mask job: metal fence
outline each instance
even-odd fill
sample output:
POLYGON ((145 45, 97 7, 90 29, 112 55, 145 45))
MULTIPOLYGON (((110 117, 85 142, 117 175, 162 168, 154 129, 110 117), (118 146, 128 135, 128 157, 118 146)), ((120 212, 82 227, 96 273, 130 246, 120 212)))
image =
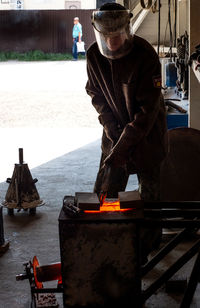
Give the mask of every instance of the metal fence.
POLYGON ((95 38, 91 23, 91 14, 93 10, 19 10, 0 10, 0 51, 8 51, 25 52, 33 50, 40 50, 45 52, 62 53, 71 52, 72 46, 72 35, 73 21, 74 17, 78 16, 83 29, 83 40, 85 43, 86 50, 95 39, 95 38))

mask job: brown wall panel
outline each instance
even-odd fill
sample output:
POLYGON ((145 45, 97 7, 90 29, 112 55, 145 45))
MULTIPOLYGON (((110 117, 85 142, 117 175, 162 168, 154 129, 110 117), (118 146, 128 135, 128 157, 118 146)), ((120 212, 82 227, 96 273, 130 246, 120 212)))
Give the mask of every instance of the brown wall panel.
POLYGON ((83 39, 85 43, 86 50, 95 39, 93 30, 91 24, 91 14, 93 10, 22 10, 18 11, 14 10, 5 11, 0 11, 0 51, 9 51, 26 52, 32 50, 41 50, 45 52, 58 52, 60 53, 71 52, 72 46, 72 35, 73 21, 74 17, 78 16, 83 28, 83 39))

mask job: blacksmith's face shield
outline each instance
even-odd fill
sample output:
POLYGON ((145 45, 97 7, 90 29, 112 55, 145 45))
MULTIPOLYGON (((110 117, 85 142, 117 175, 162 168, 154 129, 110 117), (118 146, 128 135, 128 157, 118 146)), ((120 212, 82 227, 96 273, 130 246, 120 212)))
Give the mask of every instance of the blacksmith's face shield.
POLYGON ((108 58, 113 59, 121 58, 122 57, 129 53, 129 52, 132 47, 132 40, 133 36, 131 32, 130 21, 132 14, 129 10, 109 10, 107 11, 94 11, 92 15, 92 26, 93 24, 96 39, 99 49, 102 55, 108 58))

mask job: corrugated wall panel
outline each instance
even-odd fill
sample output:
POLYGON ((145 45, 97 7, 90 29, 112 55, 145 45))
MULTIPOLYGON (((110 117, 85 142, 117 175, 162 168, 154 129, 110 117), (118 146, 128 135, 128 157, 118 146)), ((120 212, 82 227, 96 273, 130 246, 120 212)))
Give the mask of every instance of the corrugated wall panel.
POLYGON ((9 11, 0 11, 0 51, 11 51, 24 52, 32 50, 41 50, 45 52, 61 52, 59 53, 71 52, 72 46, 72 36, 73 20, 75 16, 79 16, 83 29, 83 39, 86 45, 86 49, 95 39, 93 30, 91 24, 91 12, 94 10, 23 10, 17 11, 13 10, 9 11))

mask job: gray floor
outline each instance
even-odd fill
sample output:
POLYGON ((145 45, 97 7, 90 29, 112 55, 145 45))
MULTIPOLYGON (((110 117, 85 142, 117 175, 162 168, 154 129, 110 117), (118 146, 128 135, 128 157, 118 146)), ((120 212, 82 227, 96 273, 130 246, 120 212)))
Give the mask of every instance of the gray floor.
MULTIPOLYGON (((23 263, 28 262, 35 254, 42 265, 60 261, 58 225, 58 218, 62 205, 64 195, 73 195, 79 191, 92 191, 100 156, 100 140, 101 132, 94 112, 84 91, 84 85, 86 80, 85 65, 84 61, 74 63, 70 62, 26 63, 11 62, 0 64, 2 72, 12 72, 12 76, 21 72, 16 85, 14 76, 9 88, 4 79, 0 80, 5 87, 0 102, 4 104, 4 114, 2 118, 0 131, 2 136, 2 153, 0 161, 1 174, 0 179, 0 202, 4 200, 8 185, 5 181, 6 177, 11 177, 14 165, 18 159, 18 148, 23 146, 25 159, 29 166, 33 177, 38 179, 37 188, 41 199, 45 202, 44 206, 37 208, 36 216, 30 216, 28 212, 16 212, 12 217, 7 215, 7 208, 3 210, 5 239, 10 242, 10 248, 0 259, 0 308, 11 307, 21 308, 30 307, 30 288, 27 280, 16 282, 15 276, 23 271, 23 263), (75 64, 82 78, 78 77, 78 87, 74 88, 75 80, 71 78, 71 87, 70 83, 69 72, 73 71, 75 64), (37 73, 38 79, 30 79, 37 73), (29 76, 29 83, 27 79, 27 71, 29 76), (24 86, 19 84, 19 78, 24 86), (45 106, 50 102, 50 106, 45 106)), ((146 307, 177 308, 180 303, 183 294, 167 294, 164 287, 146 302, 146 307)), ((181 245, 148 277, 144 281, 144 288, 156 277, 191 244, 187 241, 181 245)), ((188 277, 194 260, 192 260, 178 273, 178 277, 188 277)), ((137 176, 131 176, 126 190, 137 189, 137 176)), ((199 286, 191 307, 200 307, 199 300, 199 286)), ((62 306, 62 296, 56 295, 61 308, 62 306)), ((51 286, 56 285, 52 281, 51 286)))

